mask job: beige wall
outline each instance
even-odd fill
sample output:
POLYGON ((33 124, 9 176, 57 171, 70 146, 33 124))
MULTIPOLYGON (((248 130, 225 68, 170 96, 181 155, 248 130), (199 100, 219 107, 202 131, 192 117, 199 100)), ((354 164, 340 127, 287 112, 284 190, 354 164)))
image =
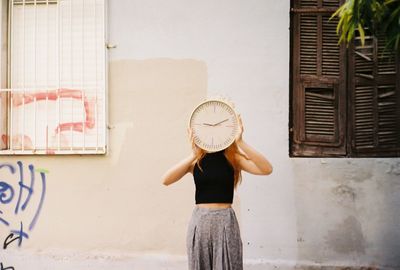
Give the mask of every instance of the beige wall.
MULTIPOLYGON (((29 234, 30 239, 23 242, 22 250, 35 252, 41 250, 54 252, 60 250, 86 252, 149 253, 167 250, 172 253, 181 254, 184 247, 184 232, 193 203, 194 191, 191 178, 186 177, 182 180, 182 184, 168 189, 161 184, 161 176, 167 168, 187 155, 189 150, 186 127, 192 108, 206 97, 207 68, 204 62, 189 59, 177 60, 163 58, 144 60, 120 60, 109 62, 109 150, 107 156, 33 157, 2 157, 1 162, 17 166, 18 159, 23 162, 25 170, 25 182, 29 183, 28 164, 47 170, 47 186, 44 204, 36 226, 29 234)), ((26 210, 22 213, 25 225, 33 217, 42 190, 38 174, 36 174, 35 190, 26 210)), ((3 209, 4 216, 11 223, 10 228, 17 226, 22 216, 14 213, 12 208, 3 209)), ((0 176, 17 190, 18 177, 11 174, 3 168, 0 172, 0 176)), ((2 225, 0 232, 1 238, 5 238, 9 231, 2 225)), ((15 245, 10 245, 9 250, 16 250, 15 245)))
MULTIPOLYGON (((185 238, 187 224, 194 202, 194 186, 190 175, 170 187, 160 185, 160 177, 165 170, 190 152, 186 134, 186 124, 191 111, 196 104, 209 95, 221 95, 233 100, 244 121, 245 130, 244 137, 249 143, 267 156, 274 166, 274 173, 269 176, 243 175, 243 183, 235 193, 235 209, 238 213, 243 241, 246 269, 295 269, 311 267, 377 265, 390 269, 400 266, 400 248, 400 202, 398 181, 400 164, 398 159, 379 159, 289 158, 288 147, 289 87, 289 1, 255 0, 207 0, 203 1, 187 0, 109 0, 108 17, 109 42, 117 47, 109 50, 109 151, 107 156, 37 157, 2 157, 0 161, 15 164, 17 160, 48 170, 46 199, 37 225, 20 249, 12 247, 0 258, 18 269, 34 266, 38 269, 65 269, 70 266, 79 269, 186 269, 185 238)), ((0 179, 15 179, 0 170, 0 179)), ((0 237, 7 233, 0 223, 0 237)))

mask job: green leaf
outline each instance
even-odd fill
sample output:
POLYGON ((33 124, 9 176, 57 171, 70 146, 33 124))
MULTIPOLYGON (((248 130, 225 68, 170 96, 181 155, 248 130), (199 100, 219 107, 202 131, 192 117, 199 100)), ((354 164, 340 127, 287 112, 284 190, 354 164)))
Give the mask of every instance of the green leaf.
POLYGON ((362 47, 364 47, 365 43, 365 33, 363 28, 360 22, 358 25, 358 29, 360 36, 362 47))
POLYGON ((336 28, 336 33, 339 34, 339 33, 344 21, 343 17, 341 18, 340 19, 336 28))
POLYGON ((348 43, 352 40, 354 33, 354 28, 355 30, 354 24, 351 24, 351 25, 348 32, 347 37, 347 43, 348 43))

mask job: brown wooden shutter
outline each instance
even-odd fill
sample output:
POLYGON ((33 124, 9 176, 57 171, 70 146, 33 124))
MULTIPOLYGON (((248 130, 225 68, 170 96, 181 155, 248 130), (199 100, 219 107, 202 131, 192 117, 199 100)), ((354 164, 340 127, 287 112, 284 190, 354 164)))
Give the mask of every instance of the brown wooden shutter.
POLYGON ((344 45, 337 46, 338 38, 336 32, 337 19, 329 21, 330 15, 341 5, 339 0, 301 0, 292 2, 292 38, 291 99, 292 106, 290 123, 291 139, 291 156, 331 156, 346 155, 346 145, 345 141, 346 133, 346 71, 346 49, 344 45))
POLYGON ((349 64, 349 89, 351 90, 350 105, 350 111, 352 122, 349 127, 351 138, 351 142, 352 156, 400 156, 400 77, 399 56, 392 52, 385 49, 384 37, 380 36, 376 37, 367 34, 364 48, 361 45, 360 39, 356 36, 351 52, 349 64))

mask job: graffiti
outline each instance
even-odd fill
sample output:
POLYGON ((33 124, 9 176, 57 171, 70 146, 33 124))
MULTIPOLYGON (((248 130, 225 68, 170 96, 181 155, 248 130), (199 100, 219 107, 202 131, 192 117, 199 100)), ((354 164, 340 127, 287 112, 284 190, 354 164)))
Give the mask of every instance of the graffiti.
POLYGON ((13 106, 16 107, 29 104, 35 101, 43 101, 48 100, 55 101, 59 99, 70 98, 79 100, 83 100, 84 104, 85 114, 85 119, 84 123, 80 122, 71 122, 59 124, 55 131, 56 132, 60 132, 73 129, 74 131, 83 132, 83 127, 90 129, 94 127, 95 120, 94 117, 94 103, 89 101, 87 97, 82 93, 84 92, 80 90, 68 89, 63 88, 59 90, 55 90, 44 92, 27 94, 13 93, 13 106))
POLYGON ((16 165, 6 163, 0 164, 0 172, 2 176, 0 180, 0 226, 4 226, 10 229, 10 235, 4 240, 3 248, 6 249, 9 244, 16 241, 20 247, 24 239, 29 239, 28 232, 33 230, 37 222, 44 202, 46 191, 46 177, 47 171, 43 169, 37 169, 31 164, 27 166, 28 171, 20 160, 16 165), (7 177, 7 181, 3 179, 4 175, 7 177), (36 179, 39 174, 39 181, 36 179))
POLYGON ((14 270, 14 267, 10 266, 6 267, 4 267, 2 262, 0 262, 0 270, 14 270))
POLYGON ((14 109, 14 115, 22 119, 14 118, 15 125, 22 125, 28 126, 29 118, 22 116, 18 116, 18 110, 24 110, 25 115, 35 115, 35 119, 47 123, 41 127, 41 130, 32 130, 28 128, 21 132, 16 132, 11 136, 4 134, 1 135, 1 140, 4 145, 12 144, 14 148, 34 149, 37 141, 32 140, 32 136, 37 137, 40 135, 47 140, 42 142, 47 148, 59 140, 54 139, 57 135, 61 136, 59 143, 63 146, 68 146, 70 143, 66 136, 62 136, 64 132, 71 132, 86 133, 90 130, 94 130, 96 119, 96 100, 93 98, 89 99, 82 90, 62 88, 60 89, 37 92, 16 92, 12 94, 12 105, 14 109), (78 121, 64 121, 67 117, 80 119, 78 121), (68 100, 72 104, 71 106, 61 105, 68 100), (75 116, 74 116, 66 109, 75 110, 75 116), (58 115, 58 120, 54 119, 54 115, 58 115), (48 137, 52 138, 53 142, 49 141, 48 137), (34 107, 27 108, 30 104, 34 107), (59 102, 57 105, 55 101, 59 102))
POLYGON ((4 251, 6 248, 7 250, 8 245, 9 245, 13 242, 17 240, 21 240, 17 243, 21 243, 19 242, 22 241, 22 237, 20 236, 14 236, 14 233, 10 233, 4 241, 3 246, 4 251))
MULTIPOLYGON (((8 246, 9 245, 13 242, 17 240, 19 240, 23 238, 20 236, 15 236, 14 233, 10 233, 4 241, 3 246, 4 251, 8 246)), ((11 266, 5 267, 1 261, 0 264, 0 270, 14 270, 14 267, 11 266)))
MULTIPOLYGON (((15 236, 14 233, 10 233, 6 238, 4 241, 3 246, 4 251, 8 246, 9 245, 15 241, 19 239, 18 246, 20 246, 22 242, 23 236, 19 235, 15 236)), ((15 268, 11 266, 5 267, 4 266, 2 262, 0 262, 0 270, 14 270, 15 268)), ((21 231, 23 231, 22 228, 22 222, 21 225, 21 231)))

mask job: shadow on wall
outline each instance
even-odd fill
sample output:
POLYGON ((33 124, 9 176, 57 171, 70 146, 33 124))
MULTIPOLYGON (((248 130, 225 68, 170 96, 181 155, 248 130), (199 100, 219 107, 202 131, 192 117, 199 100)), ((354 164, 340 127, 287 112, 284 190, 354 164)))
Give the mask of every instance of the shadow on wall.
POLYGON ((373 201, 373 205, 379 205, 379 211, 374 211, 379 224, 374 228, 379 241, 379 245, 385 248, 377 250, 385 263, 386 261, 390 266, 394 266, 395 269, 400 269, 400 186, 400 163, 399 159, 379 159, 375 162, 377 167, 382 169, 379 171, 375 170, 376 188, 369 193, 368 194, 373 201))
POLYGON ((400 269, 400 199, 398 195, 400 191, 399 172, 400 163, 394 159, 335 159, 300 159, 293 161, 296 174, 296 198, 299 259, 327 266, 333 269, 400 269), (350 268, 336 268, 332 265, 348 265, 350 268))

